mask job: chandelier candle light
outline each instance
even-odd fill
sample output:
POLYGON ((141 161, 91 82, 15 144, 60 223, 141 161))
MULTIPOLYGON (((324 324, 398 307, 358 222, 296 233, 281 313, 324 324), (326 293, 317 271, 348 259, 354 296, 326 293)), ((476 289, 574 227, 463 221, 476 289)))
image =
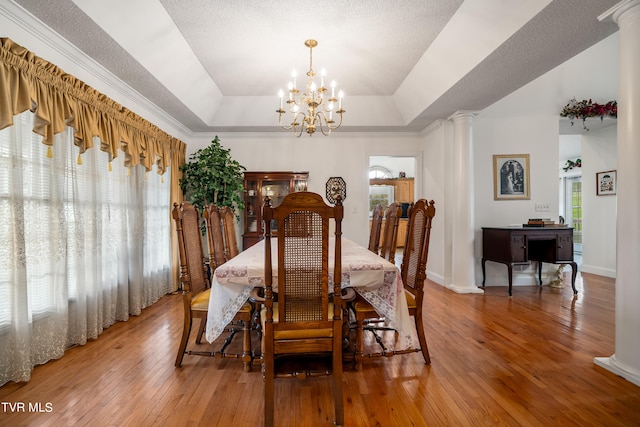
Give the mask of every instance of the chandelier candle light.
POLYGON ((310 49, 310 65, 307 73, 308 79, 305 90, 301 92, 296 86, 296 71, 292 71, 292 80, 288 84, 288 99, 284 100, 284 92, 279 90, 280 106, 276 111, 279 115, 279 123, 284 130, 292 130, 298 138, 304 131, 312 136, 318 128, 326 136, 342 125, 342 116, 345 111, 342 107, 342 102, 344 94, 340 91, 337 99, 335 95, 336 81, 331 81, 331 92, 330 97, 324 84, 325 70, 321 70, 320 87, 316 85, 313 77, 317 74, 313 71, 312 58, 312 50, 319 43, 315 40, 309 39, 303 43, 310 49), (284 102, 288 104, 287 108, 292 115, 290 124, 283 124, 283 116, 289 116, 283 108, 284 102), (334 119, 334 113, 340 118, 338 124, 334 119))

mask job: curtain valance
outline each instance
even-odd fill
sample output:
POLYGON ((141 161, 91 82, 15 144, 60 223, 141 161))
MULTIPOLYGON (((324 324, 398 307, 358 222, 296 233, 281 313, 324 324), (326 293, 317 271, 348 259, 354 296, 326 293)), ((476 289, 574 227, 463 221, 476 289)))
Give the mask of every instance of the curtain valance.
POLYGON ((101 142, 100 150, 108 152, 110 161, 117 157, 120 149, 124 154, 124 164, 128 167, 142 164, 149 172, 156 163, 158 173, 163 174, 170 165, 172 150, 185 151, 185 144, 169 135, 154 125, 78 79, 7 38, 0 38, 0 129, 13 125, 13 117, 29 109, 36 117, 33 131, 43 137, 43 143, 50 146, 54 145, 54 135, 61 132, 68 126, 74 127, 75 145, 79 147, 80 155, 93 146, 93 137, 98 137, 101 142))

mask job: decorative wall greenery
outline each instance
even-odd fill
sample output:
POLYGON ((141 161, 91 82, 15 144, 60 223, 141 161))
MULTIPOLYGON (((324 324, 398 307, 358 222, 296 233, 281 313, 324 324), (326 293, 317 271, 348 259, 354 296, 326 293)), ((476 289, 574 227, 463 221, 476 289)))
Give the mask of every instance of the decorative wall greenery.
POLYGON ((238 211, 244 209, 244 200, 243 196, 244 186, 244 179, 243 172, 246 168, 231 158, 230 149, 223 148, 218 137, 217 135, 208 147, 197 151, 191 155, 188 162, 179 169, 184 172, 184 176, 180 181, 181 188, 186 197, 191 203, 196 204, 201 208, 209 204, 214 204, 219 207, 230 206, 238 216, 238 211))
POLYGON ((567 172, 575 167, 579 168, 580 167, 582 166, 581 160, 582 159, 578 158, 574 161, 570 160, 567 160, 563 168, 563 172, 567 172))
POLYGON ((602 121, 605 116, 617 118, 617 101, 610 101, 605 104, 592 103, 592 99, 579 101, 578 102, 574 96, 563 109, 560 114, 560 116, 569 118, 572 126, 575 119, 582 119, 584 129, 589 130, 586 125, 585 120, 590 117, 600 117, 602 121))

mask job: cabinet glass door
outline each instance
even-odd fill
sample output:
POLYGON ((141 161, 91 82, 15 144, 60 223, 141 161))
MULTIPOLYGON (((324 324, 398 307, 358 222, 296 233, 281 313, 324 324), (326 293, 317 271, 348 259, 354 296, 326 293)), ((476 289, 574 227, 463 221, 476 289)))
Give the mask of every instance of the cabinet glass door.
MULTIPOLYGON (((279 206, 287 195, 292 192, 307 191, 307 186, 308 172, 244 172, 244 191, 245 209, 243 215, 244 224, 243 243, 243 249, 250 247, 264 238, 264 225, 262 219, 262 209, 266 197, 269 197, 271 206, 275 207, 279 206)), ((272 235, 277 235, 277 230, 272 228, 272 235)))
MULTIPOLYGON (((285 196, 289 194, 290 190, 290 180, 262 180, 262 197, 263 201, 268 196, 271 200, 271 206, 275 207, 279 206, 282 202, 285 196)), ((274 219, 271 222, 271 231, 277 231, 277 223, 274 219)))
POLYGON ((290 180, 263 180, 262 183, 262 198, 269 197, 271 200, 271 207, 277 207, 281 203, 285 196, 289 194, 290 190, 290 180))
POLYGON ((261 209, 258 185, 258 182, 254 180, 248 180, 246 183, 246 189, 245 212, 246 217, 245 222, 245 232, 259 232, 258 228, 260 221, 259 214, 261 209))

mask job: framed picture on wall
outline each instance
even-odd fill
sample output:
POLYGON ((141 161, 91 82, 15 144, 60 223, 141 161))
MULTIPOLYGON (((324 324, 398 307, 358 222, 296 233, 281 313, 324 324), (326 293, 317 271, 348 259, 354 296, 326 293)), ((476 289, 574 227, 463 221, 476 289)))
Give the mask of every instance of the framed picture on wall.
POLYGON ((598 196, 609 195, 616 195, 617 181, 616 170, 610 170, 612 171, 596 172, 596 193, 598 196))
POLYGON ((508 155, 493 155, 494 192, 494 200, 521 200, 530 199, 529 158, 528 154, 512 154, 508 155))

